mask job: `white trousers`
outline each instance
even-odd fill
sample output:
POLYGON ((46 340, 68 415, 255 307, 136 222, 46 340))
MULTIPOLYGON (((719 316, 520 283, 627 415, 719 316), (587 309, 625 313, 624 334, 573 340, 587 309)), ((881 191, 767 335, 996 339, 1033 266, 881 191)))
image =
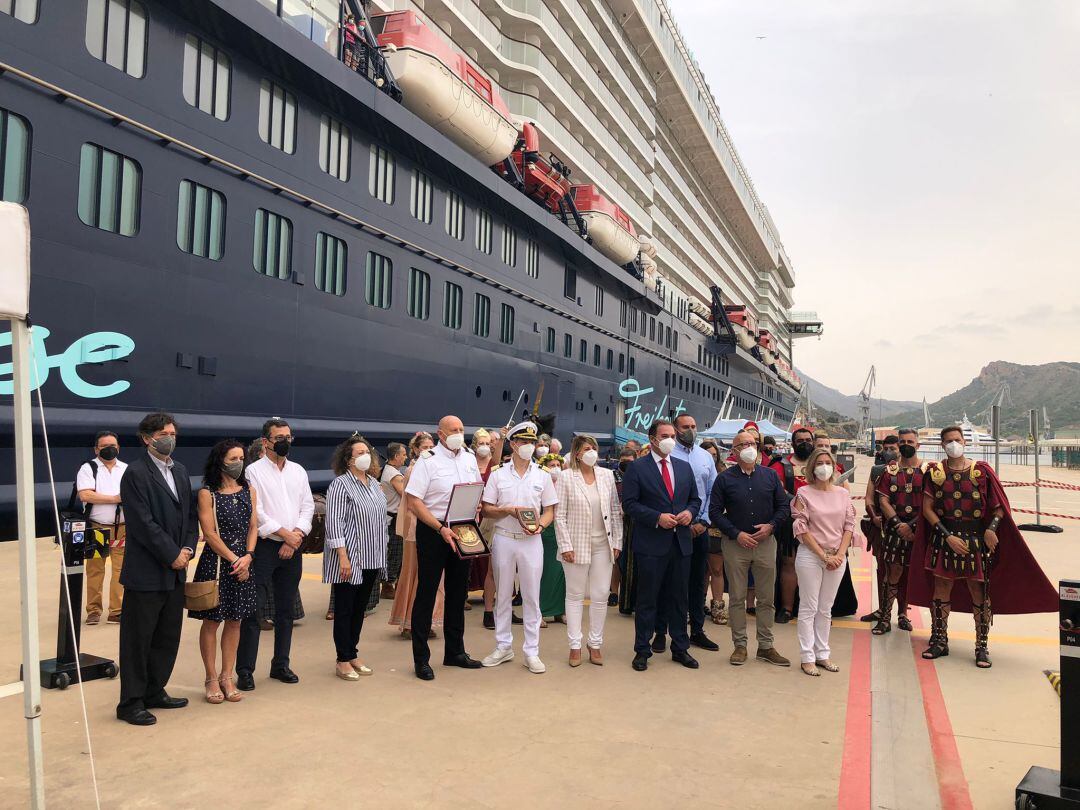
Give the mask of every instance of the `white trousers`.
POLYGON ((588 564, 562 562, 565 574, 566 588, 566 621, 570 649, 581 649, 582 635, 583 604, 586 592, 590 601, 588 647, 599 650, 603 642, 603 632, 607 609, 607 600, 610 589, 612 566, 611 551, 606 537, 600 536, 591 540, 591 560, 588 564))
POLYGON ((540 585, 543 567, 543 543, 540 535, 519 539, 504 535, 496 529, 493 540, 491 561, 496 588, 495 618, 497 647, 508 650, 513 646, 512 623, 512 604, 515 575, 518 579, 521 597, 524 634, 523 652, 526 657, 539 655, 539 635, 541 619, 539 603, 540 585))
POLYGON ((826 568, 825 563, 805 546, 800 544, 795 560, 800 602, 797 624, 797 632, 802 663, 812 663, 818 660, 828 660, 831 656, 829 644, 832 607, 847 564, 846 558, 842 565, 831 571, 826 568))

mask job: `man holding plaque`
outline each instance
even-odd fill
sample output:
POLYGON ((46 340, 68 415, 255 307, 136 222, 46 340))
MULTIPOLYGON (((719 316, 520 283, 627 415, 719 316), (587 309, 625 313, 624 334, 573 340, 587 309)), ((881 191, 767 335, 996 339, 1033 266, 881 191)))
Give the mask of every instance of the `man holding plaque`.
POLYGON ((543 547, 541 532, 554 521, 554 506, 558 502, 551 476, 532 461, 537 441, 536 424, 528 421, 515 425, 508 434, 512 455, 511 460, 493 472, 488 479, 483 496, 483 516, 495 520, 492 560, 496 589, 496 649, 481 661, 484 667, 493 667, 515 657, 512 647, 512 603, 515 574, 518 578, 522 601, 525 666, 535 675, 547 670, 539 656, 540 604, 540 584, 543 571, 543 547))

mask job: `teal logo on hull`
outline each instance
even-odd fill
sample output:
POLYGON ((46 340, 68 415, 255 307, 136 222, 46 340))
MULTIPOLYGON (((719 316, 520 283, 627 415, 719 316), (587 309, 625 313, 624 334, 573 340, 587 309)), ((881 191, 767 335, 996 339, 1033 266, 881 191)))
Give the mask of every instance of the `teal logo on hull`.
MULTIPOLYGON (((626 428, 630 430, 638 430, 646 433, 650 427, 658 418, 667 418, 668 398, 666 394, 655 409, 650 409, 643 400, 647 395, 653 393, 655 389, 651 387, 643 388, 635 378, 627 378, 619 385, 619 394, 625 401, 624 415, 626 428)), ((685 411, 684 400, 680 399, 677 405, 672 406, 672 420, 685 411)))
MULTIPOLYGON (((31 371, 30 389, 34 390, 47 381, 53 368, 58 370, 63 384, 73 395, 89 399, 100 399, 118 395, 130 389, 130 382, 126 380, 116 380, 108 384, 97 384, 86 381, 80 375, 79 370, 82 365, 101 363, 126 357, 134 352, 135 342, 129 337, 121 333, 109 331, 94 332, 77 339, 63 352, 53 355, 48 354, 46 342, 51 333, 49 329, 36 325, 32 331, 32 355, 36 368, 36 375, 31 371)), ((14 393, 13 363, 0 363, 0 395, 6 396, 14 393)), ((0 334, 0 349, 10 349, 12 342, 11 332, 0 334)))

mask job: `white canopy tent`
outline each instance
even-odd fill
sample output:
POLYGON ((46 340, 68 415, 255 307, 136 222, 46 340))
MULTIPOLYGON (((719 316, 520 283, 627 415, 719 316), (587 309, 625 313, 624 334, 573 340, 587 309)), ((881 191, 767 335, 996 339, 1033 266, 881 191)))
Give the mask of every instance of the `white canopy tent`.
MULTIPOLYGON (((30 336, 29 327, 30 233, 28 212, 23 206, 12 203, 0 203, 0 317, 11 321, 11 335, 14 424, 22 643, 22 684, 27 740, 31 808, 45 807, 43 768, 41 749, 41 703, 37 601, 37 573, 36 566, 31 413, 30 408, 30 336)), ((16 692, 21 684, 14 684, 11 693, 16 692)))

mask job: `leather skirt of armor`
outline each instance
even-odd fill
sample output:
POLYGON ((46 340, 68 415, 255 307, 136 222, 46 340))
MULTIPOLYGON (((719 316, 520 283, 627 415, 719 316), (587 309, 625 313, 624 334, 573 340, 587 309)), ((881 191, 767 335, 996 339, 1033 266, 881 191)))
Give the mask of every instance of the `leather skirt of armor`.
MULTIPOLYGON (((881 538, 876 549, 878 557, 881 561, 906 567, 909 564, 914 537, 909 541, 905 540, 895 529, 885 526, 882 531, 881 538)), ((908 524, 914 532, 914 524, 908 524)))
POLYGON ((974 579, 978 581, 984 581, 988 578, 995 556, 988 548, 983 537, 984 531, 977 523, 967 523, 947 528, 942 522, 933 531, 932 540, 927 549, 927 558, 925 567, 936 576, 948 579, 974 579), (968 554, 958 555, 945 540, 950 533, 965 541, 968 546, 968 554))

